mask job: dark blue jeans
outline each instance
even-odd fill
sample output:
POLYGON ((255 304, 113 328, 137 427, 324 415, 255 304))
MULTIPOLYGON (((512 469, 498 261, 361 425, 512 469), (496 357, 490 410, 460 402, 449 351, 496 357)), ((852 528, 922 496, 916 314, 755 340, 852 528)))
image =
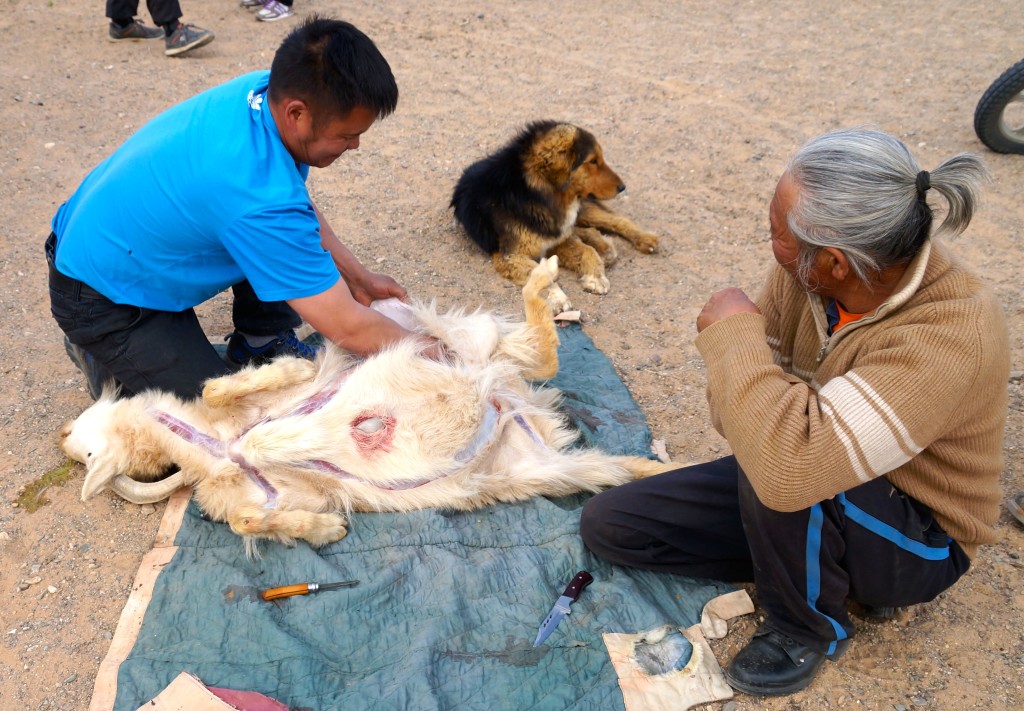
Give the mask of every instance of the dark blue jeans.
MULTIPOLYGON (((168 312, 115 303, 82 282, 62 274, 54 265, 55 237, 52 233, 46 242, 51 312, 69 342, 88 353, 104 380, 110 379, 120 386, 122 395, 129 396, 150 389, 169 391, 185 399, 200 395, 203 381, 231 372, 232 368, 222 359, 207 338, 194 311, 168 312)), ((245 281, 233 286, 233 321, 236 329, 253 335, 272 335, 301 325, 301 317, 285 302, 261 302, 249 284, 245 281)))
POLYGON ((954 583, 969 568, 969 558, 935 521, 930 510, 880 477, 802 511, 784 514, 763 506, 736 460, 732 456, 617 486, 588 500, 581 517, 580 528, 585 544, 597 555, 616 564, 735 582, 755 582, 759 602, 772 626, 815 650, 831 654, 842 649, 855 630, 846 610, 848 598, 872 607, 899 607, 930 601, 954 583))

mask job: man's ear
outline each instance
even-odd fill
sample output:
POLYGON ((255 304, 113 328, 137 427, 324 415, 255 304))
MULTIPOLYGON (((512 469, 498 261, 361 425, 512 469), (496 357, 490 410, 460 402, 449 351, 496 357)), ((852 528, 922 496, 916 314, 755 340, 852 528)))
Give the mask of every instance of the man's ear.
POLYGON ((312 116, 308 105, 302 99, 287 99, 283 102, 282 115, 287 125, 294 130, 298 128, 304 124, 311 125, 312 116))
POLYGON ((843 281, 852 273, 848 259, 844 252, 836 248, 830 247, 826 247, 821 251, 825 253, 826 265, 832 278, 838 281, 843 281))

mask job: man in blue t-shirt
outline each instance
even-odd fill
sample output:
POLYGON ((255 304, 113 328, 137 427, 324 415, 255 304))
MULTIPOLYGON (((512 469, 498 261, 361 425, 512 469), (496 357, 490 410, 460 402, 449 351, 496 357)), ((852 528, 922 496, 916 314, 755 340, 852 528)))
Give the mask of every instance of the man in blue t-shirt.
POLYGON ((325 337, 351 352, 365 356, 412 334, 367 306, 376 299, 406 296, 406 291, 389 276, 372 273, 341 243, 309 196, 305 182, 310 166, 325 168, 347 150, 358 148, 361 135, 397 106, 398 90, 389 65, 370 39, 347 22, 314 17, 289 33, 276 53, 270 71, 250 73, 195 96, 152 119, 91 172, 56 214, 47 246, 52 314, 65 334, 67 352, 87 375, 94 398, 108 378, 117 382, 125 395, 158 388, 189 398, 198 394, 203 381, 250 362, 262 363, 282 353, 312 358, 314 351, 297 339, 294 330, 304 319, 325 337), (233 290, 234 333, 229 337, 226 362, 219 356, 202 331, 193 307, 229 287, 233 290))

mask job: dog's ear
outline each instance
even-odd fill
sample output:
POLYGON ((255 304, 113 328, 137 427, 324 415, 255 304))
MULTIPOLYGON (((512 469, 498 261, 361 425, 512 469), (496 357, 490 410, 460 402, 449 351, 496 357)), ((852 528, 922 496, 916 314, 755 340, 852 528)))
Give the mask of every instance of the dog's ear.
POLYGON ((560 190, 568 188, 572 171, 580 165, 586 156, 579 151, 579 128, 569 124, 558 124, 544 135, 536 144, 534 154, 534 170, 548 182, 560 190))

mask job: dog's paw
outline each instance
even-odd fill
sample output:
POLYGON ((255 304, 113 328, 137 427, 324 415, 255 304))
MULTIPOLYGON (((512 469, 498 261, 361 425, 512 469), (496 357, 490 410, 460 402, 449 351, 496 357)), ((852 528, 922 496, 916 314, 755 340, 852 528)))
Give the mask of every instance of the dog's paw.
POLYGON ((641 252, 649 254, 653 253, 657 250, 659 242, 659 238, 655 235, 651 233, 640 233, 632 240, 636 249, 641 252))
POLYGON ((600 252, 600 255, 606 267, 612 266, 617 260, 619 255, 615 245, 608 241, 607 244, 607 248, 604 252, 600 252))
POLYGON ((610 284, 609 280, 602 275, 583 275, 580 279, 583 289, 588 292, 603 295, 609 292, 610 284))

